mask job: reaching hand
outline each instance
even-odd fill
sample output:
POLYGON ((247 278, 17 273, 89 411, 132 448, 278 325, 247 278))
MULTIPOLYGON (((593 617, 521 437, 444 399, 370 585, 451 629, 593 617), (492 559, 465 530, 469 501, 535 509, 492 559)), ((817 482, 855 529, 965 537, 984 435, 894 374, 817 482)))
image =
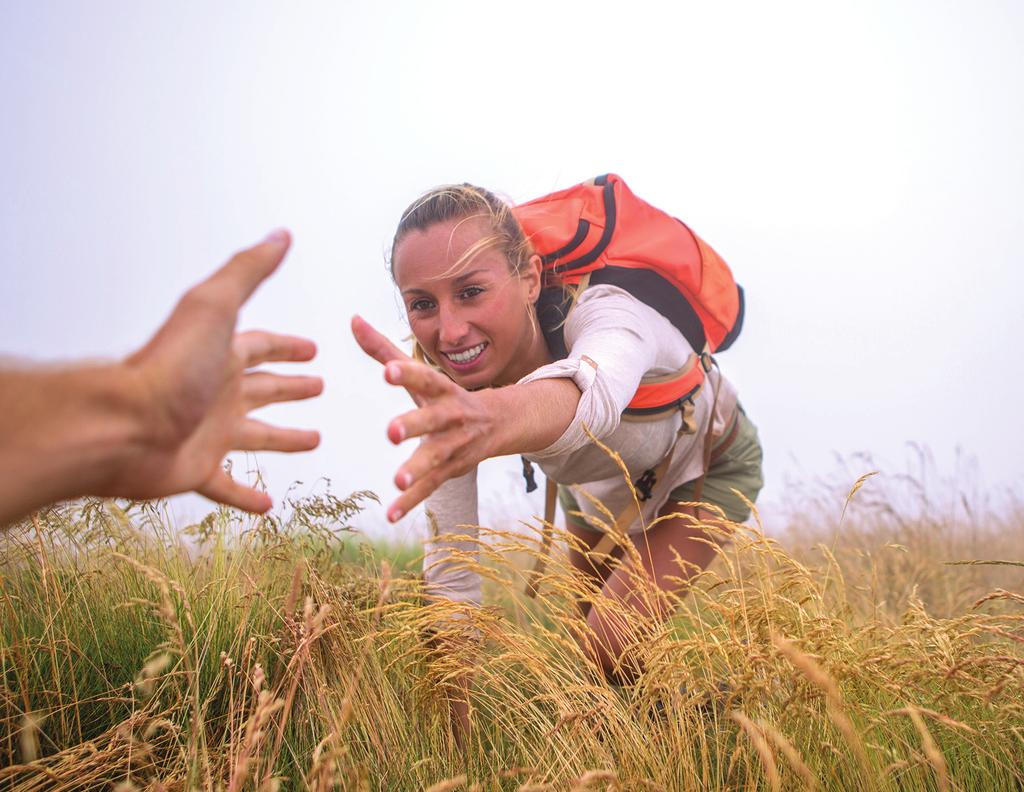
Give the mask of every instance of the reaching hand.
POLYGON ((287 376, 251 370, 266 362, 308 361, 316 355, 315 343, 307 339, 258 331, 234 334, 238 311, 259 285, 279 266, 290 244, 290 237, 284 230, 270 235, 264 242, 236 254, 226 265, 187 293, 149 343, 124 363, 144 393, 151 443, 135 463, 115 476, 104 493, 145 499, 193 489, 214 500, 252 512, 265 512, 272 504, 268 495, 233 481, 221 463, 230 450, 295 452, 313 449, 319 444, 319 432, 275 427, 248 417, 251 411, 268 404, 310 398, 322 393, 322 379, 310 376, 287 376))
POLYGON ((395 474, 395 484, 404 493, 387 509, 388 520, 395 522, 426 498, 446 480, 465 474, 481 461, 493 455, 497 424, 494 411, 491 407, 490 390, 468 392, 441 373, 410 358, 360 317, 354 317, 352 323, 353 333, 364 352, 385 366, 385 380, 391 384, 404 387, 419 407, 392 420, 387 429, 388 438, 396 445, 411 437, 422 437, 419 447, 395 474))

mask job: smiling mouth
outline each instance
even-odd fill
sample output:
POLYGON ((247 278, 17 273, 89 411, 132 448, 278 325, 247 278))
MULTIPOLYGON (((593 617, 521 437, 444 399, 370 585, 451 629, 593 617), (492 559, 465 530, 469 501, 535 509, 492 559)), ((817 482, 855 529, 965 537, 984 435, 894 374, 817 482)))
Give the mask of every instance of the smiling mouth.
POLYGON ((464 365, 475 361, 480 355, 488 344, 485 341, 475 346, 457 353, 453 353, 441 352, 449 361, 459 365, 464 365))

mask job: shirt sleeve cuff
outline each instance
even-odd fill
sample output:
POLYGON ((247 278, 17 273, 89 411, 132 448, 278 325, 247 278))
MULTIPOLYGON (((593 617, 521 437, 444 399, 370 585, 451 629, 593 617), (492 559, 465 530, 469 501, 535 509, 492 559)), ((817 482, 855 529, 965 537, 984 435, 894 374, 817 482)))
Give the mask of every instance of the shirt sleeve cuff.
POLYGON ((590 441, 584 426, 596 437, 604 437, 618 426, 619 413, 610 395, 598 376, 598 365, 588 356, 570 357, 541 367, 520 380, 519 384, 560 377, 571 379, 581 391, 581 397, 574 417, 560 438, 546 448, 530 454, 531 458, 540 461, 576 451, 590 441))

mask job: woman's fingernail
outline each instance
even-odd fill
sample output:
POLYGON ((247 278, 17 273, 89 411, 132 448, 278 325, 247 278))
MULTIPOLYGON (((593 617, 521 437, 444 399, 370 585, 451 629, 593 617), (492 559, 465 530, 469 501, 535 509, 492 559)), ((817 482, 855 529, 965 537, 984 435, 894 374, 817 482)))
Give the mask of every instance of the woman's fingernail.
POLYGON ((402 509, 395 508, 390 511, 388 518, 391 522, 397 522, 403 515, 402 509))
POLYGON ((393 363, 389 363, 386 367, 386 372, 390 381, 396 383, 399 381, 401 373, 401 367, 393 363))
POLYGON ((399 476, 399 480, 398 482, 401 489, 405 490, 411 485, 412 481, 412 475, 408 472, 404 472, 399 476))
POLYGON ((269 233, 263 242, 269 242, 281 244, 287 242, 290 238, 289 232, 283 228, 279 228, 269 233))
POLYGON ((398 424, 395 429, 395 433, 397 438, 397 442, 402 442, 406 437, 406 432, 403 424, 398 424))

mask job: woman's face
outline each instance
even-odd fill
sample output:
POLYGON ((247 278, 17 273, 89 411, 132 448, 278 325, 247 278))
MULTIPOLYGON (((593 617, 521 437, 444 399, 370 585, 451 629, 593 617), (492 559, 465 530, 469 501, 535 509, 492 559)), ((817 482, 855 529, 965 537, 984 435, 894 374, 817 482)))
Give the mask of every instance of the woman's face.
POLYGON ((492 232, 485 218, 472 218, 437 223, 423 230, 409 232, 399 242, 394 251, 393 272, 407 311, 411 328, 423 351, 460 385, 468 389, 512 383, 528 373, 531 347, 541 333, 532 326, 532 305, 540 292, 540 260, 535 256, 527 272, 517 274, 511 271, 507 257, 497 249, 487 249, 455 267, 468 249, 492 232))

